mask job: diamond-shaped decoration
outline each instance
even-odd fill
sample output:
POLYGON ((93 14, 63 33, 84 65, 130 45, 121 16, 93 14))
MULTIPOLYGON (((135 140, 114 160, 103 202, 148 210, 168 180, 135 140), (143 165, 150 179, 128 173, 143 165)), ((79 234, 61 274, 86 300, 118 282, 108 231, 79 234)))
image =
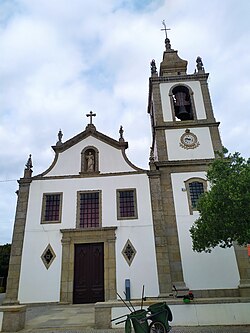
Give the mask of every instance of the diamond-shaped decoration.
POLYGON ((128 239, 122 251, 122 253, 129 266, 131 265, 134 258, 136 254, 136 250, 129 239, 128 239))
POLYGON ((56 257, 56 255, 54 251, 53 250, 53 249, 49 243, 48 245, 44 251, 41 257, 42 260, 46 268, 48 269, 56 257))

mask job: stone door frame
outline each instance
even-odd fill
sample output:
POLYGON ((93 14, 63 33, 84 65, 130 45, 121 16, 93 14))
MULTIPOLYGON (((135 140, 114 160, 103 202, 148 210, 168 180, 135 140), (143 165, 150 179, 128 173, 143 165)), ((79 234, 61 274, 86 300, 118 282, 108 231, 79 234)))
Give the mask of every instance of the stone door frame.
POLYGON ((74 269, 74 245, 77 244, 96 243, 100 242, 104 243, 104 295, 105 301, 114 300, 116 299, 116 267, 115 244, 116 237, 115 233, 116 227, 106 227, 104 228, 82 229, 64 229, 60 230, 62 234, 62 260, 61 275, 60 298, 60 303, 66 303, 73 304, 73 291, 74 269))

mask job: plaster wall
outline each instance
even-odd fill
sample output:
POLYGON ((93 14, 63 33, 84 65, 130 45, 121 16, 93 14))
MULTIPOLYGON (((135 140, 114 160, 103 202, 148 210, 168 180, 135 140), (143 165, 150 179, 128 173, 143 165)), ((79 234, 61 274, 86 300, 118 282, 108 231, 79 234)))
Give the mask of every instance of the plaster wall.
POLYGON ((166 139, 168 154, 168 160, 191 160, 195 159, 214 158, 214 154, 211 137, 209 129, 210 128, 204 127, 196 128, 191 128, 191 132, 196 135, 199 143, 199 146, 193 149, 185 149, 180 146, 180 137, 185 133, 185 129, 173 129, 165 130, 166 139))
MULTIPOLYGON (((206 114, 204 106, 203 98, 202 96, 200 82, 198 81, 185 81, 183 82, 178 82, 178 85, 182 85, 189 86, 193 92, 193 95, 195 107, 196 111, 197 119, 206 119, 206 114)), ((177 84, 169 83, 161 83, 160 86, 160 91, 162 103, 163 117, 164 121, 172 121, 176 119, 173 116, 172 110, 171 106, 169 93, 171 88, 177 84)))
POLYGON ((22 260, 19 294, 19 299, 21 303, 44 302, 59 302, 60 288, 61 262, 61 233, 59 229, 76 228, 77 191, 92 190, 101 190, 101 221, 103 227, 117 226, 116 253, 118 291, 123 294, 125 278, 130 278, 133 291, 132 297, 140 297, 142 284, 147 285, 148 295, 153 296, 158 296, 158 288, 153 229, 149 187, 147 174, 120 175, 107 177, 76 178, 60 179, 33 180, 30 186, 30 190, 22 260), (116 189, 136 188, 137 199, 138 219, 128 220, 117 220, 116 189), (41 224, 42 199, 43 193, 63 192, 62 209, 62 223, 46 224, 41 224), (129 238, 137 252, 134 261, 130 268, 121 253, 125 243, 129 238), (57 256, 47 271, 40 257, 49 243, 57 256))
POLYGON ((124 296, 123 292, 125 289, 125 279, 130 279, 131 289, 131 299, 140 299, 141 297, 143 284, 145 288, 145 295, 148 297, 155 297, 159 296, 158 277, 157 273, 155 249, 154 240, 152 239, 153 233, 153 227, 145 225, 135 226, 130 221, 129 226, 120 227, 117 231, 116 253, 120 257, 124 246, 129 238, 137 252, 131 266, 129 266, 123 257, 119 260, 117 260, 117 290, 120 295, 124 296))
POLYGON ((197 253, 192 250, 192 242, 189 231, 190 228, 199 215, 197 211, 195 211, 190 215, 187 192, 185 190, 185 181, 194 177, 198 177, 206 180, 205 172, 192 172, 188 173, 174 173, 171 175, 177 223, 178 234, 183 268, 184 280, 186 284, 191 290, 200 289, 217 289, 238 288, 240 278, 239 276, 235 254, 233 248, 227 249, 222 249, 218 247, 212 250, 212 253, 197 253))
POLYGON ((107 144, 91 136, 87 137, 87 138, 71 147, 58 155, 58 159, 56 163, 52 169, 45 175, 48 176, 75 175, 79 174, 81 170, 81 154, 82 150, 88 146, 95 146, 99 151, 99 171, 102 173, 120 172, 133 171, 135 170, 127 164, 122 155, 122 151, 107 144), (71 162, 74 161, 74 163, 71 162))
MULTIPOLYGON (((168 323, 173 327, 178 326, 211 326, 248 325, 250 324, 249 307, 250 307, 249 303, 231 303, 199 304, 195 303, 195 299, 193 303, 185 304, 171 304, 171 300, 168 304, 170 308, 173 315, 173 321, 168 323)), ((129 311, 123 307, 113 307, 111 311, 111 318, 116 318, 125 314, 129 311)), ((116 325, 115 324, 116 321, 112 321, 112 328, 119 328, 124 327, 124 323, 116 325)), ((140 309, 140 307, 136 307, 136 309, 140 309)), ((146 307, 143 308, 147 309, 146 307)))

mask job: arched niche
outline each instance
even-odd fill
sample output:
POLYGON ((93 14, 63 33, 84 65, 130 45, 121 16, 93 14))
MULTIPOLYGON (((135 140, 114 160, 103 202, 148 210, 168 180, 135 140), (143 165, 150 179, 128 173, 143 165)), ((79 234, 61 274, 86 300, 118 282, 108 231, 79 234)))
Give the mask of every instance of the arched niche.
POLYGON ((97 148, 93 146, 88 146, 84 148, 81 153, 81 173, 95 173, 99 172, 99 152, 97 148))

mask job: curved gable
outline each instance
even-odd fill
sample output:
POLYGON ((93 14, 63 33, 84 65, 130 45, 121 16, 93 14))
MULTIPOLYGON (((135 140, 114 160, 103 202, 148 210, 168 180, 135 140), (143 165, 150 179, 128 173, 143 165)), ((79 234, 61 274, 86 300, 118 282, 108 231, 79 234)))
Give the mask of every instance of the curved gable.
POLYGON ((125 153, 125 149, 129 146, 124 140, 117 141, 101 133, 96 131, 93 125, 88 129, 69 140, 56 146, 52 147, 56 153, 55 158, 51 166, 41 176, 59 176, 78 175, 80 174, 87 177, 105 173, 109 173, 132 172, 141 170, 132 164, 128 159, 125 153))

